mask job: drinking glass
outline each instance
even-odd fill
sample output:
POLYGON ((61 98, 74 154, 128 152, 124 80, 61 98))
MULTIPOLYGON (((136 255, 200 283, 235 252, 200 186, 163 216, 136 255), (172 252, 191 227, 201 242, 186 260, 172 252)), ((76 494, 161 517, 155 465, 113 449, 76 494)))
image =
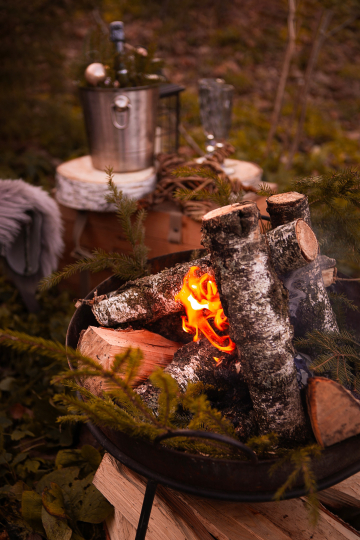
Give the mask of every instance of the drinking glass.
POLYGON ((203 128, 207 139, 206 150, 209 153, 213 152, 217 147, 222 147, 228 137, 231 125, 232 106, 234 90, 234 86, 225 83, 224 79, 205 78, 199 80, 199 95, 200 115, 203 128))

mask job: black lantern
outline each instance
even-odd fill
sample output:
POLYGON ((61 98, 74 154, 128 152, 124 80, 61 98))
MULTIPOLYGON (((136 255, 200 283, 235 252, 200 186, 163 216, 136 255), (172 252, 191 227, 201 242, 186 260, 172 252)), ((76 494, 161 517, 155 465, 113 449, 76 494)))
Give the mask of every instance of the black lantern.
POLYGON ((157 116, 157 122, 155 142, 155 154, 162 153, 170 153, 178 151, 179 141, 180 105, 180 93, 185 90, 185 88, 176 84, 165 84, 160 86, 159 95, 159 100, 157 116))

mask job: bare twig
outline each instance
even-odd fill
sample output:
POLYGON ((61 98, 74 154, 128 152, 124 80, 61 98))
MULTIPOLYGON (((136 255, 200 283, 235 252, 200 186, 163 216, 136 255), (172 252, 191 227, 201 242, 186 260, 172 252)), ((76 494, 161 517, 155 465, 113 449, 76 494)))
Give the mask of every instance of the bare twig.
POLYGON ((298 149, 302 134, 306 115, 307 104, 307 100, 312 79, 312 77, 322 45, 327 37, 326 31, 333 15, 333 10, 327 9, 321 13, 318 26, 316 32, 314 41, 306 71, 305 80, 301 103, 301 111, 295 136, 291 147, 289 156, 286 167, 288 170, 292 165, 294 156, 298 149))
POLYGON ((180 124, 179 127, 179 131, 189 145, 198 155, 203 156, 205 155, 205 153, 191 136, 186 130, 182 124, 180 124))
POLYGON ((288 27, 288 42, 283 65, 278 87, 275 102, 273 114, 272 113, 271 125, 267 140, 266 157, 269 153, 279 120, 281 111, 286 84, 288 77, 290 65, 295 49, 296 32, 295 27, 296 4, 294 0, 289 0, 288 27))

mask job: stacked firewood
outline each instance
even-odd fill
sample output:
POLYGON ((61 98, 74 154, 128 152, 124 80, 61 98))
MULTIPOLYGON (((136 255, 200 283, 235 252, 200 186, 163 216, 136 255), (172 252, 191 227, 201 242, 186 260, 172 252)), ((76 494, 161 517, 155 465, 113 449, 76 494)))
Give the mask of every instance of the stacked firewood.
POLYGON ((108 363, 129 343, 146 351, 144 364, 137 381, 139 394, 156 408, 157 392, 146 379, 154 368, 160 365, 175 378, 183 391, 190 382, 201 381, 223 389, 224 403, 215 405, 233 421, 239 435, 245 438, 252 433, 249 424, 260 433, 276 432, 282 438, 296 440, 307 438, 309 433, 308 417, 304 414, 294 361, 293 338, 314 330, 329 331, 337 330, 337 323, 329 301, 323 278, 324 273, 328 285, 332 283, 336 272, 334 260, 319 256, 319 246, 311 225, 307 196, 292 192, 271 196, 268 200, 268 209, 273 229, 265 234, 261 232, 259 210, 254 202, 246 201, 210 211, 203 217, 202 242, 210 255, 189 263, 179 264, 158 274, 141 278, 106 296, 94 300, 91 308, 100 326, 118 329, 90 328, 80 337, 79 349, 86 354, 108 363), (195 343, 181 328, 181 317, 186 317, 183 304, 175 299, 183 286, 184 278, 193 266, 197 267, 199 277, 207 273, 216 284, 224 313, 229 323, 229 337, 235 345, 230 352, 220 352, 202 336, 195 343))

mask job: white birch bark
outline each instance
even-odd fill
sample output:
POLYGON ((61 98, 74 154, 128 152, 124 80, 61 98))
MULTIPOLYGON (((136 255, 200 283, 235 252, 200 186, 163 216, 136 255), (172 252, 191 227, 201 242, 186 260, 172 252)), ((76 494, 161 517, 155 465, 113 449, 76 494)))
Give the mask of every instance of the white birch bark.
POLYGON ((282 437, 301 440, 306 432, 306 422, 296 378, 296 373, 292 343, 293 332, 289 319, 287 303, 287 293, 275 272, 270 261, 268 245, 265 236, 260 233, 259 222, 259 212, 255 203, 244 202, 214 210, 203 217, 202 243, 209 250, 222 305, 230 324, 230 337, 236 344, 241 355, 242 371, 250 392, 255 414, 261 433, 276 432, 282 437))

